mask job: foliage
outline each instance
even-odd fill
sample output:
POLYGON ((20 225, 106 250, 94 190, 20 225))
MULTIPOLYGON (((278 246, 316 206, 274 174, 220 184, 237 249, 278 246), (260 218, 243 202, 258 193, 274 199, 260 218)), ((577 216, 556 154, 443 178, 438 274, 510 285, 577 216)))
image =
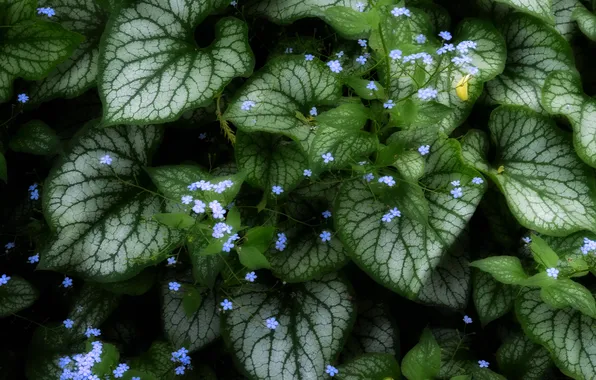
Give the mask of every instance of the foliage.
POLYGON ((596 175, 596 83, 591 67, 596 30, 595 2, 580 0, 243 0, 0 0, 0 184, 3 205, 0 264, 0 379, 319 379, 372 380, 596 378, 596 175))

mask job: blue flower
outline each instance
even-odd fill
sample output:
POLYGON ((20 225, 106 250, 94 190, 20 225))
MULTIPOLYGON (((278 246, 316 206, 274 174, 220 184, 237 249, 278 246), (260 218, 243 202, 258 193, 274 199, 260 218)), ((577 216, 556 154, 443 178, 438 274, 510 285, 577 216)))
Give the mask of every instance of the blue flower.
POLYGON ((366 88, 374 91, 378 90, 378 89, 374 81, 370 81, 367 85, 366 88))
POLYGON ((64 286, 66 288, 71 287, 73 284, 73 280, 70 278, 66 276, 62 282, 62 286, 64 286))
POLYGON ((193 197, 189 195, 185 195, 181 197, 181 200, 182 204, 188 205, 189 204, 193 201, 193 197))
POLYGON ((88 338, 89 338, 92 336, 97 337, 101 335, 101 330, 97 328, 88 327, 84 335, 88 338))
POLYGON ((227 310, 232 310, 233 306, 232 307, 232 302, 227 299, 224 299, 224 301, 220 303, 220 304, 225 312, 227 310))
POLYGON ((546 272, 548 276, 553 278, 556 279, 558 278, 559 270, 555 268, 548 268, 546 271, 546 272))
POLYGON ((50 7, 46 7, 44 8, 38 8, 37 10, 37 14, 44 14, 49 17, 53 17, 55 15, 55 11, 51 8, 50 7))
POLYGON ((109 155, 105 155, 100 158, 100 164, 111 165, 112 161, 112 159, 109 155))
POLYGON ((70 319, 67 319, 63 321, 64 326, 68 329, 71 329, 73 327, 74 323, 74 321, 70 319))
MULTIPOLYGON (((327 62, 327 66, 329 67, 332 72, 336 73, 340 73, 343 69, 339 61, 337 60, 334 60, 327 62)), ((342 53, 343 56, 343 52, 339 52, 342 53)))
POLYGON ((380 177, 378 180, 379 183, 384 183, 386 184, 390 187, 394 186, 396 183, 393 177, 391 176, 383 176, 384 177, 380 177))
POLYGON ((115 378, 119 378, 123 377, 123 375, 130 367, 126 364, 122 363, 118 365, 118 366, 113 372, 115 378))
POLYGON ((174 291, 178 291, 180 289, 181 285, 177 282, 169 282, 169 290, 174 291))
POLYGON ((22 93, 17 96, 17 98, 18 102, 23 103, 23 104, 27 102, 28 102, 29 98, 27 94, 23 93, 22 93))
POLYGON ((6 244, 5 247, 6 250, 9 250, 16 247, 16 244, 14 242, 10 242, 6 244))
POLYGON ((280 186, 275 185, 273 186, 272 187, 272 193, 279 195, 284 192, 283 188, 280 186))
POLYGON ((326 369, 326 373, 329 374, 330 377, 334 377, 337 373, 338 375, 339 370, 335 367, 331 365, 327 365, 326 369))
POLYGON ((470 316, 465 315, 463 318, 464 323, 467 324, 471 324, 473 322, 472 318, 468 317, 470 316))
POLYGON ((365 39, 358 39, 358 44, 362 47, 367 47, 367 40, 365 39))
POLYGON ((246 274, 245 279, 246 280, 250 282, 254 282, 256 280, 257 276, 255 272, 254 271, 246 274))
POLYGON ((411 16, 411 12, 407 8, 403 7, 395 7, 391 12, 392 15, 396 17, 402 16, 403 15, 407 17, 409 17, 411 16))
POLYGON ((420 34, 416 36, 415 39, 417 43, 421 44, 425 43, 427 39, 425 35, 421 34, 420 34))
POLYGON ((430 145, 423 145, 418 148, 418 152, 422 155, 427 155, 430 151, 430 145))
POLYGON ((325 210, 327 211, 322 212, 322 216, 326 219, 332 216, 332 214, 329 210, 325 210))
POLYGON ((438 35, 443 39, 447 41, 451 40, 452 38, 452 36, 450 32, 446 31, 441 31, 438 35))
POLYGON ((313 106, 309 112, 310 115, 312 116, 316 116, 318 115, 318 111, 316 107, 313 106))
POLYGON ((287 241, 287 237, 286 237, 285 233, 279 233, 277 234, 278 238, 275 246, 278 251, 282 251, 285 250, 287 241))
POLYGON ((28 257, 28 263, 33 264, 39 262, 39 253, 36 254, 32 256, 28 257))
POLYGON ((30 195, 30 199, 34 200, 38 200, 39 198, 39 191, 40 190, 36 189, 32 191, 31 191, 30 195))
POLYGON ((450 192, 454 199, 457 199, 462 197, 463 196, 463 192, 461 187, 457 187, 453 189, 450 192))
POLYGON ((7 274, 3 274, 0 278, 0 286, 7 284, 11 277, 6 275, 7 274))
POLYGON ((256 105, 256 104, 254 101, 250 100, 246 100, 245 102, 244 100, 241 106, 241 110, 247 111, 252 110, 250 109, 256 105))
POLYGON ((271 317, 271 318, 266 319, 266 327, 272 330, 275 330, 279 325, 279 324, 275 317, 271 317))
POLYGON ((330 152, 323 154, 322 157, 324 161, 325 164, 330 163, 328 162, 334 161, 334 158, 330 152))
POLYGON ((168 257, 167 261, 167 265, 172 265, 176 264, 176 258, 174 257, 168 257))
POLYGON ((418 90, 418 94, 417 95, 420 100, 424 101, 428 101, 432 99, 436 99, 438 95, 438 90, 437 90, 430 87, 426 88, 423 88, 418 90))
POLYGON ((397 49, 393 50, 392 49, 389 55, 389 56, 392 60, 396 60, 401 59, 402 55, 402 51, 397 49))
POLYGON ((213 218, 218 219, 224 219, 225 217, 225 213, 227 212, 217 200, 216 200, 209 202, 209 206, 212 212, 213 218))
POLYGON ((480 368, 488 368, 489 366, 489 362, 488 362, 484 360, 479 360, 478 363, 480 368))
POLYGON ((355 4, 356 8, 359 12, 364 12, 365 4, 361 2, 359 2, 355 4))
POLYGON ((330 241, 331 237, 331 233, 328 231, 323 231, 319 236, 323 242, 330 241))
POLYGON ((460 186, 460 182, 459 180, 455 180, 450 183, 452 186, 460 186))
POLYGON ((212 230, 212 237, 216 238, 220 238, 224 237, 225 234, 230 234, 232 231, 233 227, 223 222, 219 222, 214 225, 214 226, 212 230))
POLYGON ((195 205, 192 207, 192 211, 198 214, 203 213, 205 212, 206 208, 206 204, 200 200, 196 200, 194 201, 195 205))
POLYGON ((374 178, 374 175, 372 173, 368 173, 363 176, 363 179, 367 181, 367 182, 371 182, 374 178))
POLYGON ((392 109, 395 105, 393 101, 394 100, 389 99, 386 103, 383 104, 383 107, 386 109, 392 109))
POLYGON ((180 366, 175 368, 175 374, 178 375, 183 375, 185 372, 185 368, 184 366, 180 366))
POLYGON ((306 54, 305 56, 305 60, 308 61, 312 61, 314 59, 314 55, 310 54, 306 54))
POLYGON ((478 185, 483 183, 483 179, 479 177, 474 177, 471 182, 478 185))

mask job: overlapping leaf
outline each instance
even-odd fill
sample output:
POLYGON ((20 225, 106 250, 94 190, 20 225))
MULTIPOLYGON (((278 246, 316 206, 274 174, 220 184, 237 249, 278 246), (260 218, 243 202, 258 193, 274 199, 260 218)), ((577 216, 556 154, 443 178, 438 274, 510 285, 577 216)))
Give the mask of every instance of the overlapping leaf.
POLYGON ((551 0, 495 0, 495 1, 509 5, 523 12, 537 17, 541 19, 546 23, 553 24, 554 20, 551 0))
POLYGON ((388 378, 395 379, 400 377, 400 370, 399 365, 394 356, 390 354, 373 353, 364 355, 353 360, 338 367, 337 379, 342 380, 356 380, 379 379, 386 379, 388 378))
POLYGON ((320 60, 306 61, 303 56, 297 57, 279 57, 272 60, 262 69, 251 77, 232 100, 223 117, 234 123, 238 128, 247 132, 260 132, 280 133, 303 143, 307 147, 306 141, 312 133, 309 125, 296 116, 297 111, 307 116, 312 106, 316 106, 333 103, 339 99, 341 86, 338 78, 320 60), (251 101, 256 104, 248 110, 243 110, 242 106, 245 101, 251 101))
POLYGON ((306 17, 320 16, 321 10, 337 6, 344 6, 356 9, 357 0, 267 0, 265 1, 257 1, 249 10, 250 12, 267 18, 277 23, 286 24, 298 19, 306 17))
POLYGON ((56 13, 51 20, 60 24, 66 29, 83 35, 85 39, 65 62, 59 64, 53 72, 41 81, 34 84, 29 91, 32 102, 43 102, 57 97, 74 98, 95 85, 97 75, 99 51, 99 41, 107 19, 107 13, 93 0, 43 0, 38 2, 40 7, 51 6, 56 13))
POLYGON ((33 154, 44 155, 55 154, 58 149, 60 141, 56 134, 56 132, 46 124, 39 120, 33 120, 20 127, 12 137, 10 141, 10 148, 15 151, 33 154))
MULTIPOLYGON (((478 174, 461 163, 459 144, 453 140, 433 145, 427 162, 426 175, 420 180, 431 190, 425 194, 429 210, 427 225, 405 214, 389 223, 381 222, 382 217, 394 204, 384 204, 372 193, 367 185, 359 180, 346 182, 340 191, 335 209, 335 220, 338 232, 350 255, 357 264, 377 281, 391 289, 413 299, 418 298, 423 292, 425 301, 452 306, 459 303, 446 297, 429 297, 429 290, 422 289, 431 279, 433 272, 462 231, 474 212, 485 189, 484 185, 472 185, 470 180, 478 174), (455 199, 450 193, 451 187, 450 182, 454 180, 460 180, 463 190, 463 197, 455 199)), ((437 289, 436 294, 445 294, 446 290, 437 289)), ((444 286, 445 281, 437 281, 435 285, 444 286)))
POLYGON ((486 85, 488 99, 497 104, 524 105, 541 113, 542 109, 540 102, 542 88, 549 73, 556 70, 575 71, 572 50, 566 40, 553 28, 541 21, 531 16, 515 13, 504 20, 500 30, 505 38, 507 49, 507 60, 504 72, 486 85))
POLYGON ((575 379, 588 379, 596 377, 596 334, 594 326, 595 320, 578 311, 571 309, 554 309, 541 301, 539 290, 533 290, 525 288, 516 300, 516 313, 525 333, 534 341, 545 347, 550 353, 555 363, 563 373, 575 379))
POLYGON ((153 126, 99 128, 95 122, 91 122, 75 141, 71 150, 52 171, 46 181, 43 197, 44 216, 56 235, 41 253, 41 261, 37 269, 49 269, 75 273, 98 282, 122 281, 132 277, 146 267, 165 259, 168 250, 178 243, 181 237, 178 232, 151 220, 153 214, 165 211, 162 199, 153 193, 141 190, 135 183, 143 173, 143 167, 149 163, 151 154, 161 139, 161 129, 153 126), (100 158, 109 154, 113 161, 111 165, 100 164, 100 158))
POLYGON ((237 360, 250 378, 273 378, 282 380, 316 378, 323 378, 325 374, 325 366, 333 361, 341 349, 355 318, 355 310, 349 298, 348 286, 334 273, 309 282, 300 284, 281 290, 276 290, 260 285, 243 286, 234 293, 234 310, 226 312, 223 316, 223 336, 237 360), (275 330, 268 329, 265 320, 274 316, 279 323, 275 330))
POLYGON ((0 317, 4 317, 25 309, 32 305, 38 297, 38 292, 29 282, 22 278, 13 275, 7 284, 0 286, 0 317))
MULTIPOLYGON (((588 167, 577 156, 567 136, 555 126, 552 121, 528 109, 519 107, 504 106, 493 111, 489 123, 491 134, 497 146, 496 168, 488 168, 486 162, 478 157, 470 158, 478 169, 490 176, 504 194, 510 209, 521 225, 534 230, 552 235, 561 236, 583 229, 596 230, 595 182, 588 167)), ((464 145, 473 144, 482 145, 480 134, 475 134, 472 140, 465 139, 464 145)), ((483 147, 465 150, 481 152, 483 147)))
POLYGON ((573 10, 572 19, 577 22, 580 30, 591 40, 596 41, 596 16, 582 5, 581 5, 573 10))
POLYGON ((208 48, 198 48, 193 38, 195 26, 211 13, 229 3, 221 0, 166 2, 155 0, 145 0, 126 4, 110 19, 100 45, 99 71, 98 82, 104 108, 104 123, 108 125, 121 123, 142 124, 175 120, 185 111, 208 103, 230 81, 237 76, 247 76, 253 71, 254 59, 247 40, 247 27, 245 23, 233 18, 222 18, 215 26, 215 40, 208 48))
POLYGON ((549 113, 566 116, 570 122, 573 128, 573 141, 576 153, 580 156, 580 158, 592 167, 596 167, 596 100, 584 94, 582 89, 581 80, 575 73, 567 71, 558 71, 550 74, 546 80, 542 92, 542 105, 549 113))
POLYGON ((551 365, 551 361, 547 350, 531 341, 528 337, 521 333, 517 332, 509 337, 499 348, 497 352, 497 361, 502 372, 511 380, 537 380, 544 379, 547 371, 551 365))
POLYGON ((511 310, 515 297, 515 290, 513 286, 504 284, 496 280, 488 273, 476 270, 472 276, 473 298, 474 304, 482 325, 485 325, 503 316, 511 310))
POLYGON ((573 18, 573 14, 576 8, 581 7, 581 2, 578 0, 553 0, 552 5, 555 22, 555 29, 569 42, 577 33, 577 25, 573 18))

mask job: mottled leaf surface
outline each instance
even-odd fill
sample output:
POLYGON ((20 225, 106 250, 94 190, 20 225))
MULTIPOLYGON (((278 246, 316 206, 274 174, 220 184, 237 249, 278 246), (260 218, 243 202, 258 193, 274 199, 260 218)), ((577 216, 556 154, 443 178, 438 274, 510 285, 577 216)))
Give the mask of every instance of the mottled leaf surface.
POLYGON ((539 380, 544 378, 551 365, 551 361, 547 350, 531 341, 524 333, 516 332, 507 338, 499 348, 497 352, 497 360, 501 371, 506 375, 507 379, 516 380, 539 380))
POLYGON ((7 284, 0 286, 0 317, 4 317, 20 311, 29 307, 34 303, 38 296, 38 292, 29 282, 22 278, 13 275, 7 284))

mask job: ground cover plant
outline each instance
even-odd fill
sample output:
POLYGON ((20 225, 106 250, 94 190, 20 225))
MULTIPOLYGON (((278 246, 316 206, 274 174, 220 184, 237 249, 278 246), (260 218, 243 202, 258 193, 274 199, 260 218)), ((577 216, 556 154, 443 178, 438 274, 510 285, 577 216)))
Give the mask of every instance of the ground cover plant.
POLYGON ((2 207, 0 269, 0 379, 60 380, 263 379, 592 379, 596 378, 596 181, 596 84, 593 67, 596 32, 595 2, 575 0, 465 0, 459 1, 319 0, 0 0, 0 186, 2 207))

